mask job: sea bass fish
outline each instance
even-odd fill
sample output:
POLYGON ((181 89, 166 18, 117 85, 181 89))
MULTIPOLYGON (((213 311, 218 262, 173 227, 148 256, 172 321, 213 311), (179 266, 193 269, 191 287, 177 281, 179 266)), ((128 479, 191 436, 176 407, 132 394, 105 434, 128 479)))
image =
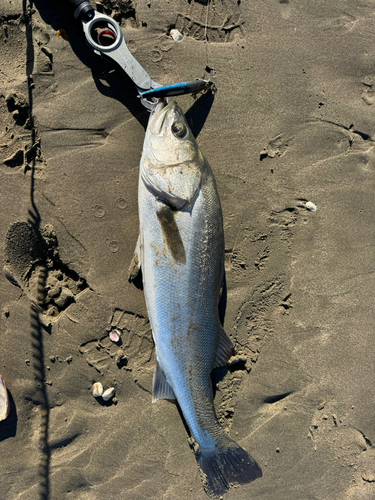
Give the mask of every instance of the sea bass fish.
POLYGON ((200 150, 181 109, 175 101, 168 104, 159 102, 149 118, 140 166, 139 199, 140 234, 133 261, 133 278, 141 266, 145 297, 156 350, 156 364, 153 382, 153 402, 161 398, 177 400, 192 436, 198 445, 196 455, 198 463, 207 477, 206 492, 218 496, 228 490, 229 483, 247 483, 261 476, 261 469, 252 457, 225 433, 218 422, 215 413, 210 375, 213 368, 226 364, 233 350, 233 345, 220 323, 218 309, 220 293, 224 278, 224 239, 222 213, 215 180, 210 166, 200 150))

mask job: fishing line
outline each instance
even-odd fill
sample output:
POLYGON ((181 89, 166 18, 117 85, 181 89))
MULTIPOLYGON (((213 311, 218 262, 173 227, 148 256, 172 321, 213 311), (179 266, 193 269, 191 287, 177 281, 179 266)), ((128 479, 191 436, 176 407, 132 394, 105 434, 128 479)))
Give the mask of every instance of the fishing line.
POLYGON ((206 66, 209 67, 208 50, 208 38, 207 33, 208 23, 210 4, 210 0, 208 0, 207 3, 207 8, 205 24, 204 33, 205 44, 206 58, 206 66))
POLYGON ((210 10, 210 6, 211 0, 207 0, 207 6, 205 23, 204 32, 205 54, 206 52, 206 65, 205 70, 209 75, 209 80, 213 82, 213 87, 211 88, 215 91, 216 87, 215 82, 216 84, 216 74, 215 70, 211 65, 209 60, 208 49, 208 45, 209 41, 208 36, 208 23, 210 10))

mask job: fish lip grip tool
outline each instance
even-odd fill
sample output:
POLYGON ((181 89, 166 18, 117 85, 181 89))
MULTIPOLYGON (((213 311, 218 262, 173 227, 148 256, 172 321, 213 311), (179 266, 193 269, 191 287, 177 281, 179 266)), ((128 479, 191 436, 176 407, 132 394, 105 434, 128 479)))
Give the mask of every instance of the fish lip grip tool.
POLYGON ((141 102, 147 109, 152 110, 159 99, 166 98, 172 96, 199 92, 210 88, 213 84, 212 80, 198 79, 192 81, 163 86, 152 80, 150 76, 133 55, 128 48, 120 26, 114 19, 109 16, 100 13, 93 8, 88 0, 67 0, 74 9, 74 16, 77 20, 81 21, 87 44, 94 53, 108 60, 116 65, 128 76, 129 76, 136 86, 141 102))

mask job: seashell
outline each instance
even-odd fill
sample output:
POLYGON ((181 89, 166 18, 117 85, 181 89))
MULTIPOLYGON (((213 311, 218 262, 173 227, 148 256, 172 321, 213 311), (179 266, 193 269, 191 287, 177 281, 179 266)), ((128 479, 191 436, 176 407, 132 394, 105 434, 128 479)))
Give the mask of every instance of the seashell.
POLYGON ((313 202, 309 201, 307 203, 306 201, 305 207, 310 211, 315 212, 317 209, 317 207, 313 202))
POLYGON ((109 401, 115 394, 115 389, 116 388, 112 387, 108 389, 102 394, 102 397, 104 401, 109 401))
POLYGON ((93 384, 92 389, 92 395, 96 398, 101 397, 103 394, 103 387, 101 383, 99 382, 97 382, 93 384))
POLYGON ((6 419, 9 414, 10 407, 8 394, 5 382, 2 376, 0 374, 0 421, 6 419))
POLYGON ((115 343, 119 342, 121 334, 121 332, 119 330, 115 329, 110 332, 109 336, 112 342, 113 341, 115 343))
POLYGON ((171 37, 176 41, 181 41, 183 37, 182 33, 176 29, 172 29, 170 32, 171 37))

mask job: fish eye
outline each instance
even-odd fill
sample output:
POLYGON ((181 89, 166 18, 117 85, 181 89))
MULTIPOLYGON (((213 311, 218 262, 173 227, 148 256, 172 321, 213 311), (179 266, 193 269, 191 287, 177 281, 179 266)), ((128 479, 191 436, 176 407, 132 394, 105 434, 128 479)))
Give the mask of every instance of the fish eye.
POLYGON ((182 123, 178 122, 174 122, 171 127, 171 130, 173 134, 177 137, 182 138, 187 134, 187 127, 182 123))

